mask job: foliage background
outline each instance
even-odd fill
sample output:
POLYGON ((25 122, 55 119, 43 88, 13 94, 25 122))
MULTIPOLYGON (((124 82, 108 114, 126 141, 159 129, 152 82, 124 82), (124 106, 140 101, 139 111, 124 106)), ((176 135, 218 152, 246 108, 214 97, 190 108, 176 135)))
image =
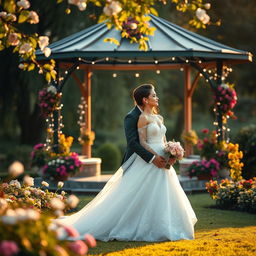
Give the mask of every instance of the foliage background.
MULTIPOLYGON (((140 77, 135 79, 134 72, 117 72, 117 78, 112 77, 113 72, 99 71, 93 73, 92 82, 92 127, 96 134, 96 138, 93 148, 93 154, 97 156, 97 147, 106 142, 110 142, 116 145, 123 152, 126 146, 123 129, 123 117, 134 106, 130 96, 133 88, 142 83, 150 82, 154 84, 159 95, 161 113, 165 118, 165 122, 168 129, 167 139, 179 139, 183 128, 183 85, 184 77, 183 72, 177 71, 163 71, 158 75, 153 72, 140 72, 140 77)), ((42 76, 33 71, 28 73, 18 70, 18 57, 7 50, 0 53, 0 169, 4 169, 14 158, 19 158, 25 162, 28 158, 28 153, 36 142, 44 142, 45 134, 45 122, 41 116, 36 102, 37 98, 37 93, 45 83, 42 76)), ((221 19, 222 26, 210 26, 205 30, 199 30, 195 32, 212 39, 236 48, 249 51, 255 54, 256 39, 254 35, 256 19, 256 7, 253 1, 242 0, 210 1, 212 7, 209 13, 214 21, 221 19)), ((65 15, 65 4, 56 5, 55 1, 49 1, 46 6, 43 1, 33 0, 32 5, 38 8, 41 22, 33 28, 41 34, 50 35, 52 42, 71 34, 96 23, 95 19, 88 17, 98 12, 97 8, 89 5, 86 12, 79 12, 75 6, 70 15, 65 15)), ((235 110, 238 120, 230 120, 231 138, 235 137, 240 128, 256 122, 256 83, 254 78, 255 62, 251 63, 233 66, 233 71, 229 76, 228 81, 236 84, 239 99, 235 110)), ((193 97, 193 129, 198 130, 206 127, 212 129, 213 116, 211 105, 211 92, 207 83, 201 79, 193 97)), ((64 134, 75 136, 75 141, 79 135, 77 107, 80 101, 80 92, 76 84, 70 79, 64 88, 63 97, 64 134)), ((190 17, 176 12, 173 5, 169 4, 156 6, 160 16, 187 29, 195 30, 187 25, 190 17)), ((73 150, 79 152, 82 148, 75 142, 73 150)), ((81 71, 76 71, 78 76, 82 77, 81 71)))

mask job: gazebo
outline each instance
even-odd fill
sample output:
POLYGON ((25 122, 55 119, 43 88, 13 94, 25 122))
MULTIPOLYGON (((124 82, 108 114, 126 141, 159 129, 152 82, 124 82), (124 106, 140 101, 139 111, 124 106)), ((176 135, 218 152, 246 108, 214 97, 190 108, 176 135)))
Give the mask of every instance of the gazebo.
MULTIPOLYGON (((202 75, 215 91, 217 86, 221 84, 223 79, 223 69, 234 64, 252 62, 252 54, 249 52, 235 49, 194 33, 156 16, 150 15, 150 26, 157 27, 154 36, 149 36, 148 47, 148 51, 140 51, 137 44, 131 44, 128 39, 122 38, 120 31, 113 28, 109 30, 105 23, 99 23, 67 37, 54 43, 49 46, 52 51, 50 58, 55 60, 57 65, 58 77, 55 85, 60 92, 70 75, 71 75, 78 84, 85 99, 87 104, 87 109, 85 115, 87 133, 91 133, 91 75, 94 70, 164 70, 179 69, 184 72, 184 122, 185 132, 192 130, 192 96, 200 77, 202 75), (76 68, 84 71, 84 81, 81 81, 75 73, 76 68), (105 38, 114 38, 120 41, 120 45, 112 44, 104 41, 105 38), (215 76, 209 75, 208 69, 215 69, 215 76), (191 69, 196 69, 196 74, 192 79, 191 69)), ((58 140, 58 112, 54 113, 54 137, 55 145, 58 140)), ((223 139, 222 120, 220 112, 217 116, 218 128, 217 128, 219 140, 223 139)), ((87 158, 91 158, 91 146, 89 143, 83 146, 83 153, 87 158)), ((38 61, 44 61, 47 59, 40 50, 36 53, 38 61)), ((191 146, 185 145, 186 155, 191 154, 191 146)))

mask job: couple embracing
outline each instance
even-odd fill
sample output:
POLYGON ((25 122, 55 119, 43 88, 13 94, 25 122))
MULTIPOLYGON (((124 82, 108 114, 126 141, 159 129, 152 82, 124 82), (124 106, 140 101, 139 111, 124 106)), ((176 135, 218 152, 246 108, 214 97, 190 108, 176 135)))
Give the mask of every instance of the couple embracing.
POLYGON ((177 175, 172 165, 176 161, 173 159, 166 161, 164 149, 167 142, 165 137, 166 129, 162 117, 157 113, 158 105, 158 98, 153 86, 149 84, 145 84, 136 88, 133 92, 133 97, 136 104, 133 110, 126 115, 124 123, 127 142, 127 149, 121 166, 108 182, 99 194, 88 204, 83 209, 72 215, 58 221, 67 225, 71 225, 75 227, 81 235, 80 239, 87 233, 92 234, 97 240, 106 241, 112 240, 129 241, 152 241, 150 242, 186 239, 194 239, 194 225, 197 220, 196 216, 185 193, 180 185, 177 175))

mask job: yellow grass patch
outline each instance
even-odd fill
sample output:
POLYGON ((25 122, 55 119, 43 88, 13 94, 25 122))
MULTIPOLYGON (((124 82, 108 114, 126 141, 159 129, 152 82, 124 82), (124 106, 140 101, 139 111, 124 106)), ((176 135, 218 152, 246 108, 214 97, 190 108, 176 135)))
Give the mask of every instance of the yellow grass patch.
POLYGON ((256 256, 256 226, 250 226, 252 227, 238 228, 223 228, 207 231, 202 231, 196 232, 196 236, 195 240, 185 240, 173 242, 166 242, 149 244, 144 246, 107 253, 97 255, 120 256, 256 256))

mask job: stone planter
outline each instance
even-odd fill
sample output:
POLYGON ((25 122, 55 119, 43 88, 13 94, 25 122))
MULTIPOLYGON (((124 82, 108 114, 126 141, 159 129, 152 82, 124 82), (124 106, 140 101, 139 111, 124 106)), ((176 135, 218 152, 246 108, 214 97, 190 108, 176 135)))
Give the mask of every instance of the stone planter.
POLYGON ((188 177, 189 176, 188 173, 188 169, 191 164, 195 161, 200 160, 200 157, 199 156, 195 156, 192 158, 183 158, 183 159, 179 161, 179 170, 180 176, 184 176, 188 177))
POLYGON ((101 159, 99 158, 87 158, 84 156, 79 156, 79 159, 82 163, 82 165, 80 169, 80 172, 74 175, 73 177, 86 177, 97 176, 101 175, 101 159))

